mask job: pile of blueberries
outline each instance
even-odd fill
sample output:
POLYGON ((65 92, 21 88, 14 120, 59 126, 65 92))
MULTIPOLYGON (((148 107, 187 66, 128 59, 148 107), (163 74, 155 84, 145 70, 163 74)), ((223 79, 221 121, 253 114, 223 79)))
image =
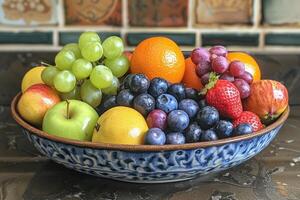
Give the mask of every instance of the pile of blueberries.
POLYGON ((192 88, 187 88, 182 84, 178 83, 174 84, 170 84, 165 80, 161 78, 155 78, 150 81, 144 74, 128 74, 125 78, 119 88, 118 94, 106 97, 99 108, 100 114, 113 107, 118 106, 123 106, 132 107, 143 115, 146 119, 149 129, 145 138, 145 144, 153 145, 178 144, 190 143, 204 141, 212 141, 236 135, 251 133, 252 131, 251 127, 238 127, 234 129, 232 124, 229 120, 221 119, 218 110, 211 106, 207 106, 203 97, 199 96, 197 91, 192 88))

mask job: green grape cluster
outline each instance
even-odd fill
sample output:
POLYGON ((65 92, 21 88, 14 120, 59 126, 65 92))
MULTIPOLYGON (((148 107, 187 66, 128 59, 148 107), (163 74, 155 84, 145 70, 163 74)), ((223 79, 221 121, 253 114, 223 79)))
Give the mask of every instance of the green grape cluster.
POLYGON ((70 99, 76 99, 84 101, 94 107, 100 105, 102 97, 102 93, 108 95, 116 95, 119 85, 119 78, 125 75, 129 68, 129 61, 126 56, 123 55, 124 47, 123 41, 120 37, 114 36, 109 37, 102 42, 99 36, 96 32, 85 32, 80 35, 77 43, 71 43, 66 45, 59 51, 55 57, 55 66, 50 65, 42 71, 42 80, 48 85, 55 88, 59 92, 61 97, 63 100, 70 99))

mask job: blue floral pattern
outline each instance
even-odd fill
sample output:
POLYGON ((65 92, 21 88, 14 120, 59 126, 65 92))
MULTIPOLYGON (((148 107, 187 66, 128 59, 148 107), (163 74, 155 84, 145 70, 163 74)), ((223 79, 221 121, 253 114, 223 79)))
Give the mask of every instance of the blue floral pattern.
POLYGON ((39 151, 54 161, 72 169, 85 173, 101 177, 129 182, 146 182, 150 183, 159 182, 173 182, 193 178, 200 175, 205 175, 209 173, 221 171, 237 165, 249 159, 257 154, 267 146, 276 135, 281 127, 281 125, 269 132, 251 139, 222 145, 186 150, 163 151, 153 152, 132 152, 115 150, 88 148, 70 145, 46 139, 30 133, 28 130, 24 129, 24 133, 39 151))

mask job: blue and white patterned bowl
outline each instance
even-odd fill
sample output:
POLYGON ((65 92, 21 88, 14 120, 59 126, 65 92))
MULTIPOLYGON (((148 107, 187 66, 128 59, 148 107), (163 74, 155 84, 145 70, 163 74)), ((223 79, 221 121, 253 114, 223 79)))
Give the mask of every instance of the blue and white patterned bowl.
POLYGON ((267 147, 277 134, 287 118, 289 113, 288 107, 278 120, 274 123, 262 130, 252 134, 219 140, 211 142, 205 142, 177 145, 151 146, 153 145, 128 145, 102 144, 65 139, 48 134, 30 125, 22 119, 16 110, 17 102, 20 96, 20 93, 14 99, 11 105, 12 114, 17 123, 23 127, 23 132, 37 149, 42 153, 54 161, 77 171, 96 176, 128 182, 147 183, 152 183, 175 182, 194 178, 198 176, 206 175, 210 173, 222 171, 237 165, 251 158, 267 147))

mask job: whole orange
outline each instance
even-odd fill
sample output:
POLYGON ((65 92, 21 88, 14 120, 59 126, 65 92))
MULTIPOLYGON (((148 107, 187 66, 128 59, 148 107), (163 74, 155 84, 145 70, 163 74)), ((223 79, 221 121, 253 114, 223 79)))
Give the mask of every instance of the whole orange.
POLYGON ((245 70, 251 74, 252 74, 254 82, 261 79, 261 72, 259 66, 254 58, 248 54, 243 52, 229 52, 227 58, 230 62, 236 60, 243 62, 245 65, 245 70))
POLYGON ((146 75, 150 79, 157 77, 163 78, 172 83, 177 83, 181 82, 184 74, 185 68, 185 62, 184 57, 180 49, 176 43, 170 39, 163 37, 151 37, 140 42, 134 51, 131 60, 131 73, 142 73, 146 75))
POLYGON ((186 87, 189 87, 199 90, 204 86, 202 86, 200 78, 197 76, 195 68, 196 66, 192 61, 190 57, 186 59, 185 60, 185 72, 183 77, 182 82, 186 87))

